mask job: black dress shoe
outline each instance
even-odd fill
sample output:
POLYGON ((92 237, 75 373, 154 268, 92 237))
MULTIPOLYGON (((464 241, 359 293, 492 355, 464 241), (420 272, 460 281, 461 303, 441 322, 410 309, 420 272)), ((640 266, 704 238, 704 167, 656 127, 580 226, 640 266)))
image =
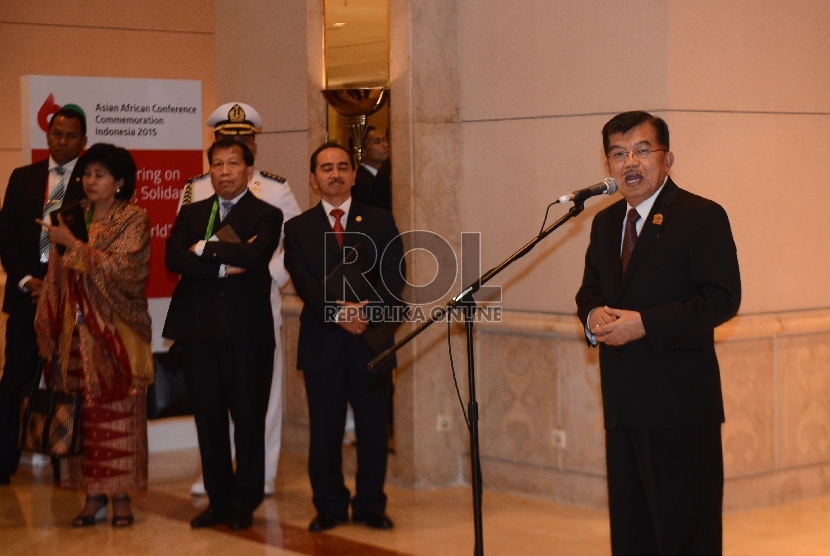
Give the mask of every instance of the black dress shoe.
POLYGON ((207 506, 209 507, 191 520, 190 524, 193 529, 200 528, 210 527, 223 522, 227 521, 229 516, 227 512, 216 511, 212 506, 207 506))
POLYGON ((376 513, 373 513, 362 516, 353 516, 353 522, 363 523, 371 528, 388 530, 393 528, 394 524, 390 518, 383 512, 376 513))
POLYGON ((0 485, 6 485, 10 484, 10 473, 0 472, 0 485))
POLYGON ((347 516, 335 516, 334 514, 327 512, 319 512, 315 518, 309 524, 308 530, 312 532, 319 532, 334 528, 337 524, 347 522, 347 516))
POLYGON ((240 509, 234 509, 231 513, 228 523, 229 528, 233 530, 239 530, 248 528, 252 526, 253 520, 252 512, 240 509))

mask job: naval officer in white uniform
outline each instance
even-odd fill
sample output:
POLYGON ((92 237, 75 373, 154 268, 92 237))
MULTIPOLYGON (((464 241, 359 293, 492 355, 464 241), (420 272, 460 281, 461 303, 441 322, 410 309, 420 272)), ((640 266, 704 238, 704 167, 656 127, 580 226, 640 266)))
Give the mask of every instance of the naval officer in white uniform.
MULTIPOLYGON (((282 412, 283 357, 281 339, 281 302, 280 289, 290 278, 283 265, 284 254, 281 236, 279 245, 268 267, 272 278, 271 297, 276 345, 269 403, 266 418, 265 441, 265 476, 264 493, 271 496, 274 492, 281 438, 282 412)), ((256 134, 262 126, 261 116, 252 106, 239 102, 231 102, 218 107, 207 120, 207 125, 214 128, 215 139, 231 136, 247 144, 256 158, 257 153, 256 134)), ((255 164, 253 176, 248 185, 249 190, 257 197, 280 209, 284 217, 284 222, 302 212, 285 178, 259 169, 255 164)), ((179 202, 179 209, 182 205, 209 198, 214 192, 209 173, 187 180, 179 202)), ((201 475, 191 488, 191 495, 206 495, 201 475)), ((233 438, 233 425, 231 425, 231 438, 233 438)))

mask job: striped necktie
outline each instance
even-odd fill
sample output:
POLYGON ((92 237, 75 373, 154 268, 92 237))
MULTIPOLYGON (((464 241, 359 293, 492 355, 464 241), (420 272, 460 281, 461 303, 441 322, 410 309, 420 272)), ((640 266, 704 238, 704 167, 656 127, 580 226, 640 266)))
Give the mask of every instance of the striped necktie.
MULTIPOLYGON (((65 180, 66 168, 59 166, 54 168, 59 177, 58 183, 52 191, 44 208, 42 221, 49 222, 49 214, 61 206, 65 190, 65 180)), ((43 230, 41 234, 39 245, 40 249, 40 263, 48 263, 50 242, 48 232, 43 230)))

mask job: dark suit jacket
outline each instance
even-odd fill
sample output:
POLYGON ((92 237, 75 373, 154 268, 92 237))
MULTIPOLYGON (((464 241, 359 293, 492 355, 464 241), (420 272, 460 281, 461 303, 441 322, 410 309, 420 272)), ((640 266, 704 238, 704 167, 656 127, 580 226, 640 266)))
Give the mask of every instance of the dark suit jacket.
MULTIPOLYGON (((43 279, 47 266, 39 262, 40 252, 39 244, 41 228, 34 220, 43 216, 48 180, 48 159, 33 164, 17 168, 11 174, 0 214, 0 259, 7 274, 7 283, 4 296, 3 310, 10 314, 31 314, 34 318, 34 305, 29 294, 20 291, 17 284, 27 275, 43 279)), ((82 171, 77 162, 67 184, 63 202, 67 203, 84 197, 81 181, 82 171)))
MULTIPOLYGON (((343 343, 348 342, 353 348, 352 353, 361 359, 355 363, 363 367, 375 356, 361 337, 350 334, 332 320, 336 304, 335 300, 326 299, 321 282, 343 259, 343 251, 337 245, 328 218, 321 203, 289 221, 285 225, 285 267, 298 294, 304 303, 300 318, 301 325, 298 345, 297 368, 304 371, 323 372, 335 368, 337 356, 343 343)), ((344 246, 355 246, 358 242, 370 247, 378 270, 373 279, 374 294, 370 299, 375 305, 396 306, 404 283, 405 264, 403 260, 403 245, 391 213, 353 200, 348 216, 344 246)), ((380 369, 394 369, 394 359, 380 369)), ((385 347, 389 347, 394 343, 391 337, 385 347)), ((377 327, 380 323, 373 322, 369 327, 377 327)))
POLYGON ((723 422, 724 418, 719 369, 714 347, 714 328, 736 314, 740 303, 741 287, 736 248, 726 212, 720 205, 678 188, 670 178, 656 200, 637 241, 625 274, 621 276, 620 253, 623 220, 626 213, 626 201, 621 200, 597 214, 593 222, 582 285, 576 296, 579 318, 584 325, 591 310, 602 305, 641 312, 646 334, 644 338, 621 347, 600 346, 601 385, 606 428, 612 428, 618 420, 628 428, 669 428, 711 425, 723 422))
POLYGON ((181 278, 173 293, 162 336, 174 340, 200 342, 215 340, 234 341, 246 343, 262 342, 274 345, 274 328, 270 300, 271 279, 267 264, 279 243, 283 217, 281 211, 247 192, 231 210, 223 221, 214 223, 214 232, 229 224, 239 237, 242 243, 207 241, 202 257, 188 251, 192 245, 204 238, 216 196, 182 207, 176 219, 166 244, 166 264, 169 271, 180 274, 181 278), (227 264, 247 269, 241 274, 218 278, 220 264, 227 264))
POLYGON ((355 201, 384 209, 391 212, 392 208, 391 189, 391 168, 389 159, 387 159, 378 170, 377 175, 373 176, 362 164, 357 171, 355 180, 355 184, 352 190, 352 197, 355 201))

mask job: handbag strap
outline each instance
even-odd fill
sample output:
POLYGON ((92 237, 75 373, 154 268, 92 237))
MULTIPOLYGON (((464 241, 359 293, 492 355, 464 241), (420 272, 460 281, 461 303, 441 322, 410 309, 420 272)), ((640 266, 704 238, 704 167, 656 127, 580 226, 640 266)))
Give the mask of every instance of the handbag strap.
MULTIPOLYGON (((42 449, 44 453, 48 452, 49 438, 48 432, 50 429, 55 406, 55 391, 54 384, 52 381, 49 386, 50 396, 49 406, 44 425, 44 432, 42 440, 42 449)), ((35 392, 39 389, 41 381, 43 377, 45 363, 43 357, 39 358, 38 369, 31 387, 30 394, 24 414, 24 423, 28 423, 31 415, 31 405, 35 396, 35 392)))
POLYGON ((27 422, 29 418, 31 413, 31 404, 34 397, 35 391, 38 389, 43 376, 44 366, 44 362, 42 358, 38 358, 38 368, 30 390, 30 393, 24 413, 24 417, 27 422))

